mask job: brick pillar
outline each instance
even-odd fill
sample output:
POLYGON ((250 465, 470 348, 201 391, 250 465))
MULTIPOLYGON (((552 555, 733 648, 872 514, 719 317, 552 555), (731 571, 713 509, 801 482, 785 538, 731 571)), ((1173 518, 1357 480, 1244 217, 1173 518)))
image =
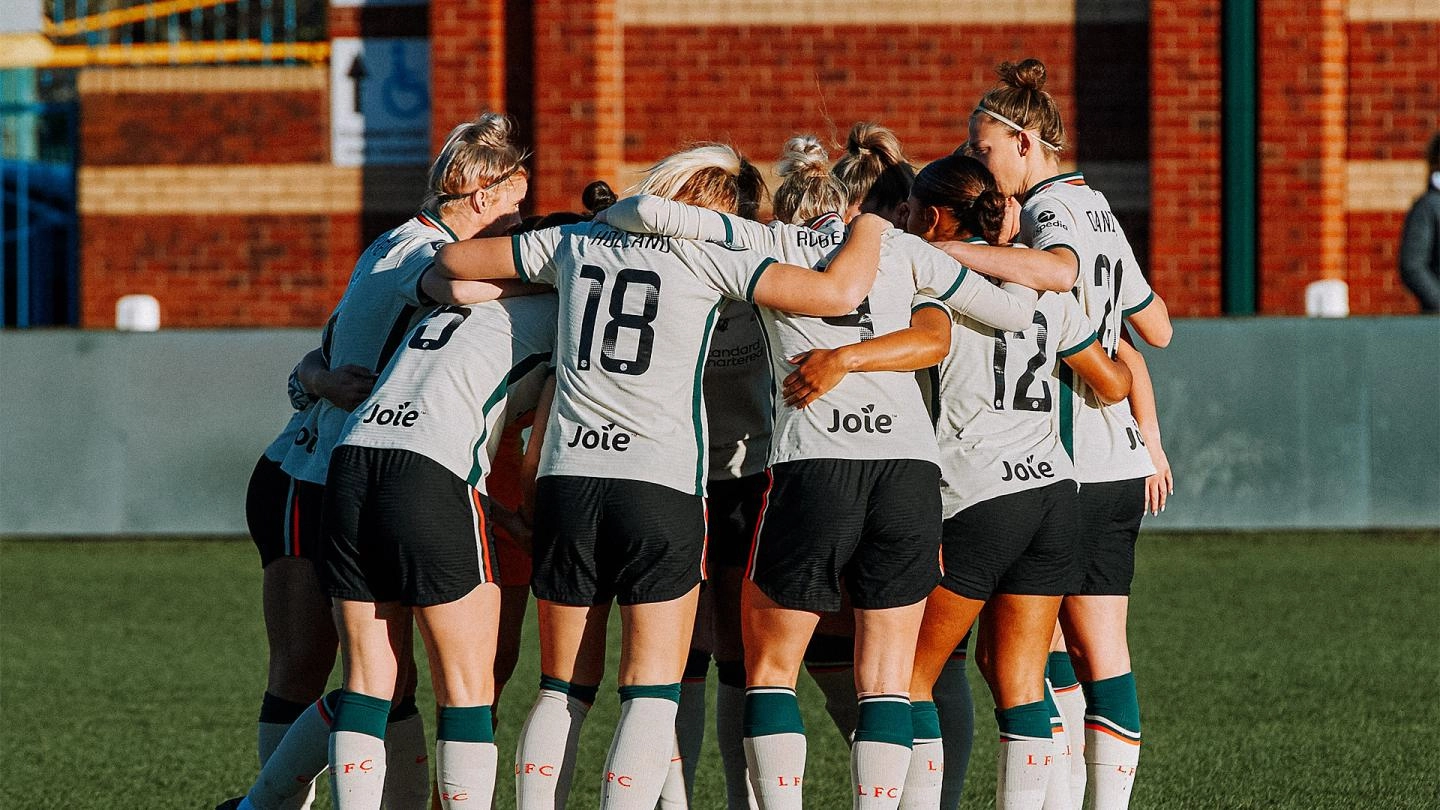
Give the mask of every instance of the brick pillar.
POLYGON ((1260 268, 1259 312, 1268 315, 1304 313, 1304 286, 1322 278, 1345 278, 1345 245, 1347 41, 1344 0, 1260 0, 1260 62, 1260 268))
POLYGON ((1212 316, 1220 314, 1220 194, 1221 184, 1220 139, 1221 133, 1220 0, 1195 0, 1183 4, 1156 0, 1151 3, 1151 130, 1150 134, 1151 212, 1150 281, 1162 294, 1173 316, 1212 316))
POLYGON ((431 0, 430 7, 432 95, 431 118, 432 154, 438 152, 450 130, 457 124, 485 111, 506 111, 507 101, 505 90, 506 74, 505 0, 431 0))
POLYGON ((593 179, 604 179, 619 187, 622 152, 623 103, 623 65, 622 30, 617 15, 617 0, 597 0, 581 3, 570 0, 538 0, 534 3, 535 75, 535 173, 531 185, 531 197, 538 212, 579 209, 582 188, 593 179))

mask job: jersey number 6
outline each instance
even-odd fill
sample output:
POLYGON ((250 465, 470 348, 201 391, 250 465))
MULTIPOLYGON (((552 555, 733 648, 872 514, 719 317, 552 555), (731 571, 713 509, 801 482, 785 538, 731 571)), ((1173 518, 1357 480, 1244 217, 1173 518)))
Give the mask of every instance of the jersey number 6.
MULTIPOLYGON (((625 267, 616 273, 616 281, 610 296, 608 311, 610 318, 603 331, 600 364, 605 371, 630 375, 641 375, 649 368, 655 335, 652 325, 658 313, 658 301, 661 279, 656 272, 625 267), (636 331, 636 346, 634 359, 623 359, 615 356, 621 328, 636 331), (625 312, 626 294, 632 284, 643 285, 643 307, 640 313, 625 312)), ((584 372, 591 369, 592 345, 599 305, 607 278, 604 269, 594 265, 583 265, 579 276, 589 282, 577 350, 577 369, 584 372)))

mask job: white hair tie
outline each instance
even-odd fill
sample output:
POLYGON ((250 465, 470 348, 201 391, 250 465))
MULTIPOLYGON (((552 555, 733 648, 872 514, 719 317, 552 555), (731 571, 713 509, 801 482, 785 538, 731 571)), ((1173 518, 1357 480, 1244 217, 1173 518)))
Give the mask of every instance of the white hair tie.
MULTIPOLYGON (((1001 114, 982 105, 977 106, 976 111, 984 113, 1013 129, 1016 132, 1024 132, 1025 128, 1001 114)), ((1042 139, 1036 134, 1036 140, 1044 146, 1056 152, 1061 152, 1060 148, 1042 139)))

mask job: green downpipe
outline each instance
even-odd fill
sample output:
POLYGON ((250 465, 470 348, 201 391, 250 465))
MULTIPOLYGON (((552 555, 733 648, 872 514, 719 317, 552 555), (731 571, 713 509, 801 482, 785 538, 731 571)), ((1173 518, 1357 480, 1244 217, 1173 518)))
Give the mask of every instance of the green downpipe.
POLYGON ((1255 315, 1257 310, 1258 271, 1258 45, 1257 41, 1258 23, 1256 0, 1224 0, 1222 12, 1222 170, 1221 219, 1222 263, 1221 290, 1223 315, 1255 315))

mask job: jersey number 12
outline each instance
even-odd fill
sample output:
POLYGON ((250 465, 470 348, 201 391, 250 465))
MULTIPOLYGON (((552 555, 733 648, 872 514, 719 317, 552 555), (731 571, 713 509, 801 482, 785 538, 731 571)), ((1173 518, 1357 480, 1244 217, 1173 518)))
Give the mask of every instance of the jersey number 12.
MULTIPOLYGON (((1047 412, 1052 409, 1052 397, 1049 381, 1040 379, 1040 392, 1038 398, 1029 395, 1035 381, 1036 373, 1045 362, 1048 327, 1046 319, 1038 310, 1033 317, 1037 346, 1036 353, 1029 359, 1023 372, 1016 383, 1012 405, 1012 409, 1018 411, 1047 412)), ((995 386, 993 405, 996 410, 1005 410, 1006 368, 1009 352, 1008 333, 995 329, 995 343, 993 357, 993 366, 995 386)), ((1022 339, 1025 333, 1014 333, 1015 338, 1022 339)))

